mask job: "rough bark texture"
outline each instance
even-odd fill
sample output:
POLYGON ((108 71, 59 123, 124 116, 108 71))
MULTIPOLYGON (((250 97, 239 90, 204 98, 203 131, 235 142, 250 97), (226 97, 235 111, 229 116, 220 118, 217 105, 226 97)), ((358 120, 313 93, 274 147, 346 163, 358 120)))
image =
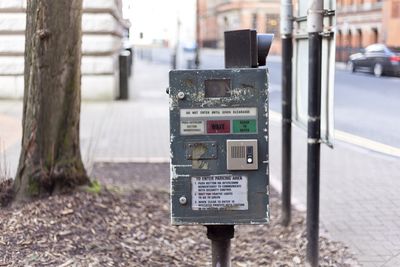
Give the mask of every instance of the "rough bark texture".
POLYGON ((49 195, 56 191, 64 191, 89 182, 81 159, 79 137, 80 104, 81 100, 80 89, 81 67, 81 34, 82 0, 28 0, 26 34, 25 57, 25 84, 24 93, 22 149, 17 173, 14 186, 17 200, 29 199, 49 195))

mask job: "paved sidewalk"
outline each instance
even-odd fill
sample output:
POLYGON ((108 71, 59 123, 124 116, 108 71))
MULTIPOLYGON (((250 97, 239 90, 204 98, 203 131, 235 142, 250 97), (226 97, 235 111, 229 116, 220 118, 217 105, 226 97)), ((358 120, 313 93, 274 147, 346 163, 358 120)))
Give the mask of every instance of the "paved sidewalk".
MULTIPOLYGON (((81 113, 81 147, 82 157, 86 166, 90 169, 93 161, 140 162, 169 162, 169 114, 167 89, 169 67, 165 65, 154 65, 150 63, 142 62, 135 66, 135 79, 131 79, 130 101, 90 102, 83 102, 81 113)), ((9 168, 14 176, 18 163, 21 135, 22 101, 8 101, 2 100, 0 104, 0 142, 6 144, 6 157, 9 168)), ((0 154, 0 159, 4 158, 0 154)))
MULTIPOLYGON (((329 236, 335 240, 341 241, 348 245, 359 261, 365 266, 400 266, 400 197, 399 193, 400 183, 400 159, 386 156, 347 144, 336 142, 334 150, 322 145, 321 153, 320 222, 328 232, 329 236)), ((294 127, 293 134, 293 150, 292 161, 293 177, 292 186, 294 202, 305 210, 306 205, 307 155, 307 140, 305 132, 294 127)), ((280 122, 271 119, 271 170, 273 186, 280 189, 281 185, 281 153, 280 149, 281 137, 280 122)))
MULTIPOLYGON (((400 185, 400 159, 378 154, 346 143, 337 143, 333 150, 322 145, 321 160, 321 223, 332 239, 346 243, 364 266, 400 266, 400 185)), ((127 102, 85 102, 82 106, 81 135, 82 152, 87 166, 94 161, 137 162, 167 162, 169 158, 168 99, 165 90, 168 84, 168 65, 156 65, 143 61, 135 61, 134 76, 131 90, 132 100, 127 102)), ((304 132, 295 128, 293 132, 293 196, 299 206, 306 206, 306 137, 304 132)), ((280 144, 280 119, 272 115, 270 122, 270 143, 271 183, 279 188, 281 163, 280 144)), ((0 138, 3 138, 4 124, 5 119, 14 124, 19 122, 21 114, 21 102, 0 101, 0 138)), ((18 129, 8 140, 7 158, 11 160, 14 168, 17 162, 19 149, 18 129)))

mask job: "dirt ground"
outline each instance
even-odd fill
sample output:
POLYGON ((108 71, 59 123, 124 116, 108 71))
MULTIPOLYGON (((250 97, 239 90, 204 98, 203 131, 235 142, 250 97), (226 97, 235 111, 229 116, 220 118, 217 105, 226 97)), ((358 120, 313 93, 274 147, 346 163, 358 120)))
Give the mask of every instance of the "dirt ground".
MULTIPOLYGON (((170 226, 168 183, 168 166, 164 164, 97 164, 94 168, 92 176, 97 178, 103 186, 101 192, 93 193, 82 191, 67 195, 54 196, 21 206, 0 209, 0 266, 210 266, 210 242, 206 237, 206 228, 202 226, 170 226)), ((303 213, 293 210, 293 223, 287 229, 279 225, 280 208, 280 200, 277 192, 272 192, 270 197, 271 209, 271 224, 262 226, 235 226, 235 237, 232 241, 232 266, 304 266, 305 242, 305 218, 303 213)), ((324 237, 320 237, 320 266, 359 266, 344 244, 331 241, 324 237)))

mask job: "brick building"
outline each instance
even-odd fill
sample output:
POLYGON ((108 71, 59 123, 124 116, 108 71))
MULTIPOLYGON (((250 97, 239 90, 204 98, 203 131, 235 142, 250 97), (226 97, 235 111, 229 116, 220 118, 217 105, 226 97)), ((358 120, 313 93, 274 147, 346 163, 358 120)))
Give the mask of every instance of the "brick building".
POLYGON ((199 13, 200 35, 200 44, 204 47, 218 48, 223 47, 224 31, 250 28, 255 29, 260 33, 275 33, 275 39, 271 51, 273 53, 278 53, 280 49, 279 19, 280 15, 280 0, 199 0, 199 13))
POLYGON ((374 43, 383 43, 389 46, 395 46, 400 47, 400 0, 337 0, 337 33, 336 37, 337 47, 337 61, 347 61, 349 54, 357 52, 362 48, 374 43))
MULTIPOLYGON (((122 19, 122 0, 83 0, 83 6, 84 12, 82 20, 82 29, 83 33, 82 40, 82 97, 88 99, 112 99, 116 96, 119 80, 118 56, 122 46, 122 38, 128 27, 128 23, 122 19)), ((0 0, 0 98, 22 98, 24 89, 24 53, 25 45, 26 7, 27 0, 0 0)))

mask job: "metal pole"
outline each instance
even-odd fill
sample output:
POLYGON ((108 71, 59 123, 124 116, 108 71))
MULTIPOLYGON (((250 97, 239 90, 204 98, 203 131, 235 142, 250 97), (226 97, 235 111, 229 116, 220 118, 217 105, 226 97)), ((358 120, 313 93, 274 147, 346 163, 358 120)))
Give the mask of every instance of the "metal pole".
POLYGON ((231 240, 234 236, 234 225, 207 225, 207 237, 211 240, 212 246, 212 267, 231 267, 230 252, 230 248, 231 240))
POLYGON ((307 242, 307 261, 310 266, 318 266, 319 248, 319 200, 320 178, 320 125, 321 103, 321 65, 322 43, 323 19, 323 0, 311 0, 308 12, 307 26, 309 41, 309 78, 308 83, 309 87, 308 98, 308 142, 307 183, 307 242))
POLYGON ((292 0, 281 0, 281 19, 282 55, 282 213, 281 224, 284 226, 289 226, 291 219, 291 136, 292 98, 292 63, 293 45, 292 41, 293 25, 292 16, 293 9, 292 0))
POLYGON ((178 15, 177 22, 177 29, 176 44, 174 49, 174 53, 173 53, 171 62, 172 64, 171 68, 173 69, 177 69, 178 65, 178 61, 177 63, 179 50, 180 36, 180 30, 181 22, 179 17, 178 15))
POLYGON ((198 69, 199 69, 200 63, 200 26, 200 0, 197 0, 196 3, 196 43, 195 58, 194 62, 195 64, 195 68, 198 69))
POLYGON ((129 58, 131 55, 129 51, 125 50, 120 53, 119 58, 119 95, 118 99, 121 100, 128 100, 129 96, 129 58))

